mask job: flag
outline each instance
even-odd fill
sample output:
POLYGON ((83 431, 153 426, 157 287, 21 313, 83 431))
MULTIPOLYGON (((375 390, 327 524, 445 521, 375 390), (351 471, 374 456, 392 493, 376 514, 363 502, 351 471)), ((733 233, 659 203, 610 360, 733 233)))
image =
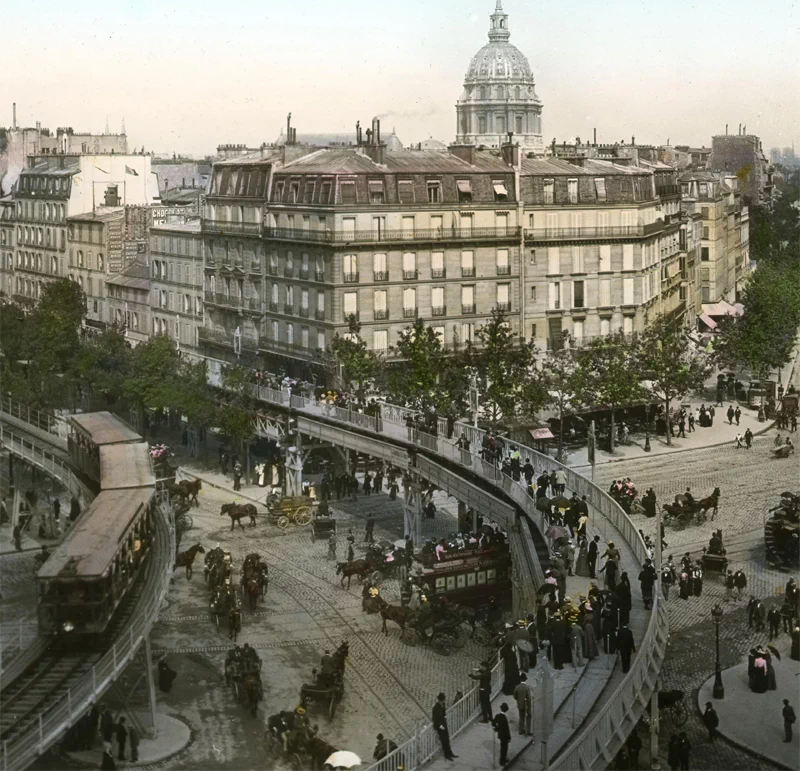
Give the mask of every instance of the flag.
POLYGON ((99 171, 103 173, 108 174, 108 172, 99 167, 95 166, 94 168, 99 171))
POLYGON ((125 170, 126 174, 132 174, 130 175, 138 176, 138 172, 132 168, 126 165, 125 170))

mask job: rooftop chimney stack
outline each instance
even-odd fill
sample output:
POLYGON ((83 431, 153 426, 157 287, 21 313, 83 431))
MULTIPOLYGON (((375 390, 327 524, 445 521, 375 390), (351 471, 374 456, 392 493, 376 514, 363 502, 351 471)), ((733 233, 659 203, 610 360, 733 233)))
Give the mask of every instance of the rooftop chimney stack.
POLYGON ((14 101, 13 106, 13 121, 12 125, 14 130, 18 129, 17 128, 16 106, 16 104, 14 101))
POLYGON ((596 126, 593 130, 593 145, 596 146, 597 144, 597 131, 596 126))

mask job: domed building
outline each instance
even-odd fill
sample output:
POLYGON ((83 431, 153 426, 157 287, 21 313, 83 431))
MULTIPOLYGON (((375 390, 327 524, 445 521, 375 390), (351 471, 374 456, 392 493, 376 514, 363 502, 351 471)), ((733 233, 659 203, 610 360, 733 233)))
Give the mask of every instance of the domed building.
POLYGON ((544 154, 541 117, 542 103, 536 94, 534 78, 527 58, 509 41, 508 15, 503 11, 502 0, 497 0, 496 9, 490 17, 489 43, 481 48, 471 61, 466 75, 462 97, 457 103, 457 143, 499 147, 507 138, 508 131, 514 133, 513 140, 526 150, 544 154))

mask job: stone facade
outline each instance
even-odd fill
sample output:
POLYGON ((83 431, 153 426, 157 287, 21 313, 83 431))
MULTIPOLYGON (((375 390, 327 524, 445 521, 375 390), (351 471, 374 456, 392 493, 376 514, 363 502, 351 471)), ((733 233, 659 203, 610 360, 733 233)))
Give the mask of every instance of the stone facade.
POLYGON ((737 177, 739 181, 739 191, 750 204, 755 205, 762 203, 769 204, 772 198, 773 184, 771 166, 764 153, 761 141, 757 136, 742 133, 735 135, 722 135, 713 137, 710 164, 711 171, 737 177))

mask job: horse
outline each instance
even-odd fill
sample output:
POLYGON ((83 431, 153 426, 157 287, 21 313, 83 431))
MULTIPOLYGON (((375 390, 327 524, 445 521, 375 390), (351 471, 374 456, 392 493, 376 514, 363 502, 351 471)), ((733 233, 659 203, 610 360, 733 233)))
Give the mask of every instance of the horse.
POLYGON ((231 503, 221 505, 220 515, 228 515, 231 519, 231 531, 233 531, 237 522, 243 530, 244 528, 241 519, 249 515, 251 526, 256 527, 256 520, 257 510, 254 504, 241 504, 231 503))
POLYGON ((199 478, 194 480, 182 480, 169 486, 169 491, 170 495, 174 495, 189 500, 189 502, 195 506, 199 506, 198 498, 198 494, 202 488, 202 482, 199 478))
POLYGON ((310 768, 314 771, 324 768, 326 759, 338 749, 317 735, 315 726, 314 733, 308 740, 305 747, 306 752, 310 758, 310 768))
POLYGON ((258 571, 257 576, 262 598, 266 597, 269 581, 269 575, 268 566, 264 563, 262 563, 258 571))
POLYGON ((385 600, 379 611, 382 621, 382 631, 388 637, 387 621, 391 621, 399 625, 401 629, 401 638, 405 633, 407 624, 414 615, 414 611, 406 607, 389 605, 385 600))
POLYGON ((721 492, 719 487, 716 487, 711 495, 697 502, 697 506, 704 519, 705 519, 708 509, 713 509, 711 520, 713 521, 718 511, 718 505, 721 492))
POLYGON ((241 631, 241 613, 239 608, 235 605, 230 608, 228 620, 229 632, 229 636, 235 643, 239 632, 241 631))
POLYGON ((186 571, 186 577, 190 580, 192 576, 192 566, 195 558, 198 553, 205 553, 205 550, 199 542, 184 552, 179 552, 176 557, 175 563, 173 570, 179 567, 185 567, 186 571))
POLYGON ((332 657, 335 670, 338 672, 343 673, 345 668, 346 660, 349 655, 349 644, 347 641, 343 641, 334 653, 332 657))
POLYGON ((256 718, 258 702, 263 699, 263 686, 259 675, 255 673, 251 673, 244 676, 242 684, 252 716, 256 718))
POLYGON ((245 589, 249 602, 250 610, 255 611, 257 607, 257 603, 258 599, 261 594, 261 588, 258 577, 254 575, 248 579, 245 585, 245 589))
POLYGON ((349 590, 352 576, 358 576, 360 583, 372 570, 371 563, 362 559, 358 559, 350 562, 337 562, 336 575, 341 575, 341 585, 344 589, 344 581, 347 577, 347 587, 349 590))

